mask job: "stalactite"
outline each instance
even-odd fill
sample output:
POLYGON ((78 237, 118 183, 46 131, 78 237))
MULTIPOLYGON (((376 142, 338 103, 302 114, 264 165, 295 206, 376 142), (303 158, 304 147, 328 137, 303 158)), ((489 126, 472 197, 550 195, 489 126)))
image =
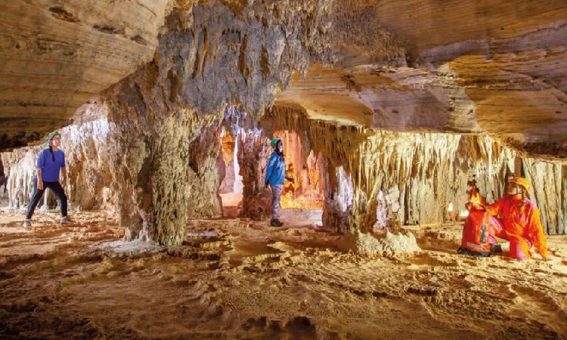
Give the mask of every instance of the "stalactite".
POLYGON ((282 208, 309 208, 307 209, 321 208, 323 203, 323 186, 320 180, 322 173, 322 163, 323 159, 321 155, 314 152, 303 145, 300 137, 294 131, 276 131, 273 136, 281 138, 283 143, 287 173, 285 173, 293 178, 294 182, 286 181, 282 193, 282 208))
MULTIPOLYGON (((275 127, 297 132, 315 152, 320 152, 327 161, 326 171, 328 175, 326 182, 333 187, 326 190, 325 217, 324 225, 330 229, 343 232, 356 229, 365 232, 371 231, 376 221, 377 211, 386 209, 389 221, 393 223, 395 219, 405 224, 425 224, 442 223, 447 217, 447 208, 450 203, 458 210, 462 210, 466 201, 467 180, 476 175, 478 186, 490 203, 503 196, 506 177, 513 169, 516 152, 487 136, 434 133, 392 132, 363 129, 353 126, 338 126, 328 122, 309 120, 300 107, 276 106, 265 115, 263 126, 269 131, 275 127), (338 168, 350 175, 354 192, 347 204, 352 206, 348 219, 336 203, 339 182, 334 173, 338 168), (384 202, 378 199, 380 193, 384 194, 384 202)), ((565 165, 525 157, 522 161, 527 177, 533 179, 535 192, 532 196, 542 211, 544 225, 549 233, 564 233, 566 223, 564 214, 565 204, 565 165)), ((348 177, 340 175, 344 181, 348 177)))
MULTIPOLYGON (((20 209, 26 207, 29 201, 31 195, 34 189, 34 179, 37 173, 36 168, 37 157, 41 148, 24 148, 8 153, 2 153, 2 162, 5 164, 7 171, 6 187, 8 195, 8 207, 14 209, 20 209)), ((42 202, 40 202, 39 208, 41 208, 42 202)))

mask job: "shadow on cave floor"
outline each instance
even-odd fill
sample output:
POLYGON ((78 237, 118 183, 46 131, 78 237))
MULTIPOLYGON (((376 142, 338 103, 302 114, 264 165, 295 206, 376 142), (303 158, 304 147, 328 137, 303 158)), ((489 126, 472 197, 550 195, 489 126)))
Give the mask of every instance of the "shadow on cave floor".
MULTIPOLYGON (((336 245, 341 236, 322 230, 317 224, 305 223, 280 229, 270 228, 267 223, 235 218, 189 221, 185 244, 175 247, 154 247, 152 251, 123 253, 100 247, 101 242, 118 241, 124 234, 111 216, 101 212, 84 212, 73 214, 76 224, 63 226, 56 225, 57 213, 38 213, 33 229, 21 229, 21 213, 1 211, 0 217, 0 337, 81 337, 136 338, 153 337, 176 338, 315 338, 387 338, 400 337, 423 338, 470 338, 474 337, 513 338, 564 338, 567 334, 566 318, 567 236, 550 236, 551 261, 516 262, 502 257, 478 258, 460 256, 455 253, 461 226, 451 225, 407 228, 414 232, 423 251, 413 255, 370 256, 338 251, 336 245)), ((309 220, 292 210, 291 214, 299 220, 309 220)))

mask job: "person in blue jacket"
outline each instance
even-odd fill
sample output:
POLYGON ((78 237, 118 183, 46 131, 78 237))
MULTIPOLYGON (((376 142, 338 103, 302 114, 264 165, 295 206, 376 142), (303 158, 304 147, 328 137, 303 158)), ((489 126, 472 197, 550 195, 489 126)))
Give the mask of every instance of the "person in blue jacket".
POLYGON ((271 145, 274 150, 271 155, 267 167, 265 181, 265 185, 271 187, 272 193, 272 213, 271 226, 278 227, 284 226, 280 219, 279 221, 281 205, 281 194, 285 179, 293 182, 293 179, 285 176, 286 172, 286 167, 283 150, 283 144, 280 138, 273 138, 271 141, 271 145))
MULTIPOLYGON (((60 177, 61 169, 65 167, 65 156, 63 151, 59 149, 61 142, 61 136, 59 132, 55 132, 49 136, 47 143, 49 147, 41 151, 37 163, 37 176, 34 180, 35 188, 33 195, 28 205, 24 227, 31 227, 31 219, 36 207, 43 195, 46 188, 49 188, 55 195, 60 202, 61 214, 61 223, 64 224, 69 222, 67 215, 67 197, 60 182, 60 177)), ((63 177, 63 186, 65 185, 66 179, 66 171, 62 171, 63 177)))

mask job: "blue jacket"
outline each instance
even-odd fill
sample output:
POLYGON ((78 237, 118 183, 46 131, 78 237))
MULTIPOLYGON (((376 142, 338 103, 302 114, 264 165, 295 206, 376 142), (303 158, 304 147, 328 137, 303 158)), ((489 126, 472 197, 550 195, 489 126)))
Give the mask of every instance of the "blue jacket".
POLYGON ((266 172, 265 183, 267 185, 283 185, 285 178, 285 167, 286 169, 285 161, 283 156, 279 155, 274 151, 271 155, 268 164, 266 172))

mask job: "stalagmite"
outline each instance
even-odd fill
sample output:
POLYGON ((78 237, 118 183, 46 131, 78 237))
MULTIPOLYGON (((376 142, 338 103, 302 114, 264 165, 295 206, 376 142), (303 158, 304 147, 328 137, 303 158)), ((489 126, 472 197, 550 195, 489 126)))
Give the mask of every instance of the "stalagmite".
POLYGON ((271 197, 270 190, 264 185, 264 176, 267 165, 267 161, 272 151, 270 146, 265 136, 260 133, 250 132, 241 132, 239 135, 240 142, 239 143, 241 147, 238 154, 238 160, 240 164, 240 174, 242 177, 243 185, 242 216, 248 217, 258 220, 264 219, 270 216, 271 210, 271 197))

